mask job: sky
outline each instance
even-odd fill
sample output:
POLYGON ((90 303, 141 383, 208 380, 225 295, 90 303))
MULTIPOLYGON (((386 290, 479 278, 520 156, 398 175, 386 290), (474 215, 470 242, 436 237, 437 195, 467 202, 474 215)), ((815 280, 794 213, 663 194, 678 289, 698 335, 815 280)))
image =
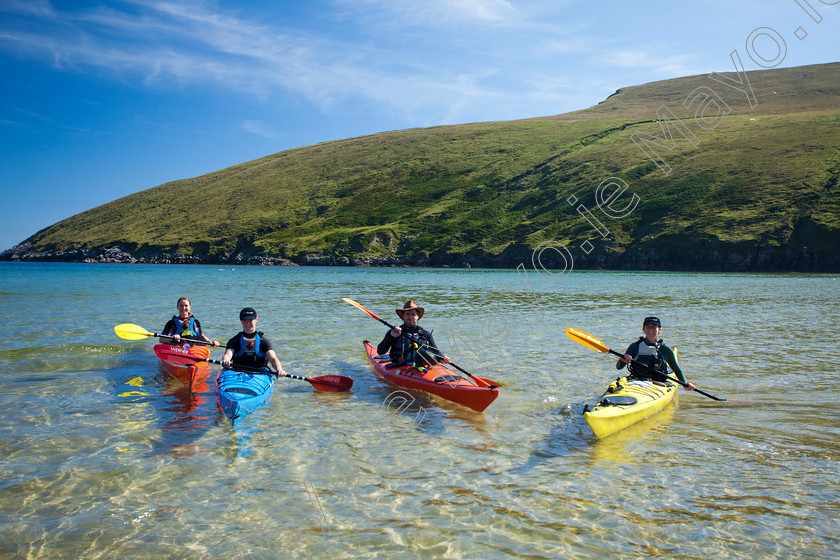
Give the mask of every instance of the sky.
POLYGON ((259 0, 158 0, 93 1, 0 0, 0 252, 53 223, 123 196, 171 181, 200 175, 291 148, 391 130, 473 122, 507 120, 559 114, 594 106, 619 88, 683 76, 734 71, 729 53, 737 49, 747 71, 840 61, 840 0, 695 0, 691 2, 606 0, 317 0, 294 2, 259 0))

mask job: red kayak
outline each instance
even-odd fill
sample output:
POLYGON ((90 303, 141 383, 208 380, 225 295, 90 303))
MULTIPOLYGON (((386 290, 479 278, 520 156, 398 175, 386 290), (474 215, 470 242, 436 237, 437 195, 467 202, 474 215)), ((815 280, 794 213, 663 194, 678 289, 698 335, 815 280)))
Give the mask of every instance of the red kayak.
POLYGON ((192 388, 196 381, 206 376, 209 372, 211 365, 208 361, 197 361, 193 363, 185 363, 183 357, 189 357, 196 360, 206 360, 210 357, 209 347, 201 345, 181 345, 158 344, 153 348, 156 355, 161 361, 162 367, 171 375, 188 387, 192 388))
POLYGON ((386 381, 398 386, 410 389, 419 389, 480 412, 484 411, 499 395, 499 391, 497 387, 478 386, 440 365, 429 366, 424 373, 411 366, 391 366, 389 355, 378 355, 376 347, 364 340, 364 345, 372 370, 380 377, 386 381))

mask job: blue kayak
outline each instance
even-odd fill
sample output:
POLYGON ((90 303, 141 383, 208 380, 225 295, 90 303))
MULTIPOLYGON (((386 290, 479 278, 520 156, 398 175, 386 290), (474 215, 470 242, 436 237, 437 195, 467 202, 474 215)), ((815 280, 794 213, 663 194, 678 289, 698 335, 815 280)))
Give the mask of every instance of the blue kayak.
POLYGON ((265 374, 259 373, 248 373, 223 369, 218 375, 216 382, 218 404, 234 426, 239 421, 267 402, 272 393, 276 377, 266 369, 265 374))

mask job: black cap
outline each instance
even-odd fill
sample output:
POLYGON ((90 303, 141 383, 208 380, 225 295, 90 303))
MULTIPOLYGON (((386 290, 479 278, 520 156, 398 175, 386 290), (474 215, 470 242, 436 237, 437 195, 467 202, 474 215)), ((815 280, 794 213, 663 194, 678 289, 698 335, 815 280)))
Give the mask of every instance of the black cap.
POLYGON ((643 322, 643 327, 648 324, 653 324, 661 328, 661 324, 660 320, 656 317, 646 317, 643 322))
POLYGON ((240 320, 251 319, 256 319, 257 315, 256 311, 250 307, 246 307, 241 310, 239 316, 240 320))

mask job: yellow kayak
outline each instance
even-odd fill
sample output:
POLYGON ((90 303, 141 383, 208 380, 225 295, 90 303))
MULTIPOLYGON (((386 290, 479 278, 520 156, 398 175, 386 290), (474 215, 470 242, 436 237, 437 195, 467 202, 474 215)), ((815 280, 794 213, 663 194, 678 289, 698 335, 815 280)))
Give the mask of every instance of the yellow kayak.
POLYGON ((669 382, 659 382, 621 377, 612 383, 597 405, 584 411, 584 417, 596 436, 601 439, 626 428, 657 413, 670 403, 677 400, 677 386, 669 382))
MULTIPOLYGON (((656 381, 637 379, 626 376, 617 378, 608 388, 597 405, 590 409, 588 405, 584 408, 584 417, 596 436, 600 439, 607 437, 645 419, 659 412, 672 402, 677 402, 677 385, 669 381, 656 381)), ((678 351, 674 348, 675 358, 678 351)))

